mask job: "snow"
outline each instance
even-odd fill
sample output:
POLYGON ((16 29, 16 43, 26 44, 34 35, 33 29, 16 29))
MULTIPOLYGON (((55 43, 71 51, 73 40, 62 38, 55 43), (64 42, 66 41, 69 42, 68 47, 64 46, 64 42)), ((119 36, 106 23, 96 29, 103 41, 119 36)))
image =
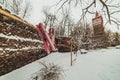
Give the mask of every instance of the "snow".
POLYGON ((77 58, 73 53, 73 57, 74 59, 76 58, 76 60, 74 61, 72 67, 70 64, 70 53, 62 53, 56 52, 49 55, 48 56, 31 63, 23 67, 13 71, 7 74, 0 77, 0 80, 31 80, 31 77, 35 75, 35 72, 39 71, 42 66, 39 63, 39 61, 43 62, 47 62, 47 63, 51 62, 60 66, 64 69, 64 79, 62 80, 120 80, 120 76, 119 78, 120 72, 120 49, 116 49, 115 47, 111 47, 106 49, 88 50, 87 53, 88 54, 80 54, 79 50, 77 56, 77 58))
POLYGON ((28 41, 35 42, 44 43, 42 41, 35 39, 23 38, 20 37, 16 35, 12 36, 13 35, 9 36, 2 33, 0 33, 0 37, 4 37, 5 38, 18 40, 23 41, 28 41))
POLYGON ((87 50, 83 49, 81 49, 81 54, 86 54, 87 52, 87 50))
MULTIPOLYGON (((32 46, 27 46, 29 47, 26 47, 19 49, 8 48, 4 48, 5 49, 3 50, 15 51, 19 51, 32 49, 41 49, 39 48, 43 49, 42 48, 41 46, 36 47, 32 46)), ((0 49, 2 52, 3 48, 1 48, 0 49)))
POLYGON ((120 49, 120 45, 115 47, 117 48, 115 49, 120 49))

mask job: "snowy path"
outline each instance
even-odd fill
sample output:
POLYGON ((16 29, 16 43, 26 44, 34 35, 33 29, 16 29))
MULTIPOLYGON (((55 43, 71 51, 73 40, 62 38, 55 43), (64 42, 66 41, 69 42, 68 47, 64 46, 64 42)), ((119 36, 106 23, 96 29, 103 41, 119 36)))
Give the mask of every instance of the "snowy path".
POLYGON ((31 78, 32 74, 33 74, 39 70, 41 66, 40 66, 38 62, 41 61, 48 62, 52 62, 61 66, 62 66, 65 71, 64 74, 64 79, 62 80, 120 80, 120 49, 110 48, 109 49, 93 50, 87 52, 89 53, 85 54, 82 54, 82 55, 78 53, 77 60, 74 62, 72 68, 70 65, 70 58, 69 53, 55 53, 51 54, 48 56, 32 63, 25 66, 10 73, 0 77, 0 80, 31 80, 31 78))

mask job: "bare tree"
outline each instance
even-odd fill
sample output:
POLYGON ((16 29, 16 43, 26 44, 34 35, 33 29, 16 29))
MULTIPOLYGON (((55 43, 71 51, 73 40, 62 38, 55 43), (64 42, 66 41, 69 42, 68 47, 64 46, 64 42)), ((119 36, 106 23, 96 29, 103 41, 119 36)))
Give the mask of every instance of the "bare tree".
POLYGON ((0 0, 0 4, 4 4, 6 0, 0 0))
POLYGON ((108 31, 105 31, 105 38, 107 41, 108 42, 108 46, 110 46, 113 41, 113 32, 109 31, 111 30, 106 30, 108 31))
POLYGON ((84 24, 79 25, 81 26, 75 26, 72 32, 71 31, 71 35, 72 35, 74 40, 76 43, 78 47, 78 49, 83 48, 87 48, 88 49, 92 48, 92 44, 93 46, 92 42, 93 30, 89 24, 86 25, 86 27, 84 27, 84 24))
POLYGON ((26 18, 30 15, 31 5, 29 1, 27 0, 12 0, 6 1, 8 0, 3 0, 4 3, 1 5, 3 6, 7 9, 11 11, 13 13, 19 16, 24 19, 25 18, 26 18))
POLYGON ((49 27, 54 25, 55 21, 57 20, 56 15, 53 14, 49 12, 50 9, 46 7, 46 8, 43 9, 43 13, 45 17, 44 21, 45 27, 49 27))
POLYGON ((115 31, 114 36, 113 42, 115 46, 120 44, 119 38, 119 34, 120 33, 116 32, 115 31))
POLYGON ((62 11, 62 16, 63 16, 59 24, 60 29, 59 30, 60 35, 63 36, 64 36, 66 31, 65 32, 66 29, 65 28, 67 25, 69 16, 69 12, 66 8, 65 11, 63 8, 62 11))
POLYGON ((21 11, 22 10, 21 5, 23 1, 24 0, 11 0, 9 4, 10 4, 10 10, 17 15, 19 15, 21 11))
POLYGON ((95 14, 95 12, 97 12, 92 9, 98 7, 99 4, 99 11, 103 16, 104 14, 104 16, 107 21, 106 20, 105 24, 109 23, 111 23, 109 24, 114 23, 119 27, 120 23, 120 19, 116 16, 116 12, 117 14, 120 13, 120 3, 117 2, 119 1, 115 2, 117 0, 60 0, 57 5, 60 5, 59 9, 63 9, 61 8, 64 7, 67 5, 73 5, 78 6, 76 5, 81 5, 82 14, 80 20, 78 22, 79 25, 83 19, 84 20, 87 18, 86 15, 91 14, 95 14))
POLYGON ((24 8, 22 8, 22 17, 23 19, 28 17, 29 15, 30 17, 30 11, 32 8, 30 2, 27 0, 25 0, 24 3, 24 8))
POLYGON ((74 22, 71 16, 70 10, 69 6, 68 8, 66 7, 67 8, 62 8, 61 15, 61 19, 59 20, 58 31, 57 31, 59 35, 64 36, 70 36, 71 31, 74 25, 74 22))

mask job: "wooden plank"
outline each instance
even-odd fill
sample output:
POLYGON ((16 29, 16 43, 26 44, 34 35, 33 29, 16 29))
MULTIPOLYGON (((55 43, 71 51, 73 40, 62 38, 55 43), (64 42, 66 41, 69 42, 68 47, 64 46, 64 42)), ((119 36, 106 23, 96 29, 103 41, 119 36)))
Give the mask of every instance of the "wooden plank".
POLYGON ((19 17, 13 14, 10 14, 10 12, 6 11, 0 7, 0 14, 2 14, 13 19, 18 21, 26 25, 35 29, 35 27, 31 24, 25 21, 19 17))

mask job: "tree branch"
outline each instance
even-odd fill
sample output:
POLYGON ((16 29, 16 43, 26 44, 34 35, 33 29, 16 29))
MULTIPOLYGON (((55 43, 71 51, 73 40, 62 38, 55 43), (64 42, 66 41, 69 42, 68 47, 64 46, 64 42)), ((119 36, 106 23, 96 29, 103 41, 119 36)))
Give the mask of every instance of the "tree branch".
POLYGON ((108 20, 109 18, 109 22, 111 25, 110 17, 110 13, 108 7, 103 0, 100 0, 100 1, 106 9, 107 10, 108 20))

